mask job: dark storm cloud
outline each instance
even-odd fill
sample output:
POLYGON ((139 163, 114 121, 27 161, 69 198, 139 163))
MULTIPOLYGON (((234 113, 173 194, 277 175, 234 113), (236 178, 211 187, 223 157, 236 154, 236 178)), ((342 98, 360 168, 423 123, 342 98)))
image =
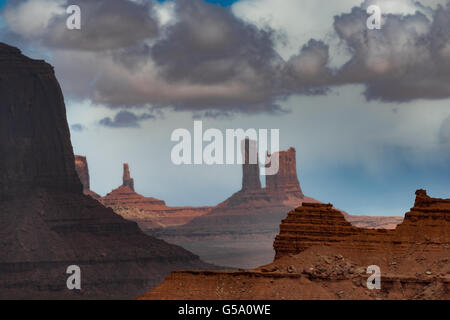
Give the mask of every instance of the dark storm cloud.
MULTIPOLYGON (((416 99, 438 99, 450 97, 450 5, 408 15, 385 15, 382 30, 368 30, 366 24, 368 16, 363 5, 335 17, 333 26, 339 41, 351 57, 342 67, 330 68, 330 49, 328 43, 312 39, 301 48, 297 54, 283 61, 274 49, 277 36, 272 29, 261 29, 238 18, 228 9, 199 0, 175 0, 173 18, 169 24, 159 26, 153 12, 156 5, 154 1, 102 0, 96 1, 80 0, 83 20, 82 31, 66 31, 65 26, 65 14, 54 14, 47 27, 48 31, 38 36, 31 36, 35 30, 18 26, 14 10, 22 4, 32 2, 22 0, 6 9, 6 15, 11 35, 14 30, 31 43, 38 43, 51 50, 56 70, 66 95, 73 99, 89 99, 95 103, 117 108, 144 106, 167 107, 182 111, 187 110, 206 117, 219 117, 236 112, 255 113, 261 112, 276 113, 281 111, 278 102, 292 94, 326 94, 331 87, 352 84, 365 85, 365 96, 369 100, 406 102, 416 99)), ((115 119, 104 120, 106 125, 115 125, 115 119)), ((54 3, 65 3, 64 0, 45 0, 54 3)))
POLYGON ((261 30, 236 18, 231 12, 220 7, 206 4, 201 0, 178 0, 176 14, 178 22, 167 30, 167 36, 156 44, 152 50, 152 56, 154 60, 162 69, 165 77, 171 81, 181 81, 186 80, 193 83, 205 84, 218 83, 246 78, 246 72, 254 72, 257 76, 255 80, 260 82, 255 85, 264 87, 271 84, 269 80, 273 71, 272 62, 279 58, 273 47, 273 32, 269 30, 261 30))
POLYGON ((324 93, 326 90, 325 86, 329 84, 332 80, 333 72, 328 66, 330 56, 329 53, 329 46, 323 42, 312 39, 302 47, 298 55, 292 56, 287 62, 284 67, 283 74, 283 88, 294 91, 299 90, 299 92, 314 94, 324 93))
POLYGON ((140 122, 146 120, 155 119, 155 116, 150 114, 145 113, 141 115, 137 115, 134 113, 127 111, 119 111, 112 120, 110 117, 102 118, 99 122, 100 125, 112 128, 140 128, 140 122))

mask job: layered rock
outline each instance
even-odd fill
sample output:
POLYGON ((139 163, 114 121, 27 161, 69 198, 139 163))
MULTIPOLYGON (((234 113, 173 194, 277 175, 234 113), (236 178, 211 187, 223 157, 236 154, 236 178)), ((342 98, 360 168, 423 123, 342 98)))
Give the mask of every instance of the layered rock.
POLYGON ((279 234, 274 243, 276 258, 273 263, 253 270, 235 272, 229 271, 193 271, 172 273, 162 284, 140 299, 225 299, 229 300, 302 299, 450 299, 450 199, 438 199, 427 197, 425 190, 417 190, 414 207, 406 214, 403 222, 394 230, 361 229, 353 226, 345 220, 344 216, 330 205, 305 203, 288 214, 287 218, 282 221, 279 234), (381 290, 368 290, 367 281, 372 272, 367 271, 368 267, 376 265, 381 269, 381 290), (181 288, 190 288, 187 292, 181 288))
POLYGON ((134 297, 159 283, 170 271, 188 268, 204 268, 208 266, 196 256, 181 248, 143 234, 135 223, 125 220, 90 197, 82 194, 83 187, 75 169, 75 163, 66 116, 63 96, 52 67, 44 62, 32 60, 22 55, 18 49, 0 43, 0 267, 0 299, 27 298, 35 299, 52 298, 121 298, 134 297), (66 270, 69 265, 78 265, 81 269, 82 290, 68 290, 66 284, 67 277, 66 270))
POLYGON ((394 250, 403 250, 416 243, 423 242, 450 243, 450 199, 434 199, 429 197, 424 190, 417 190, 415 204, 411 211, 406 213, 404 221, 394 230, 372 229, 364 229, 355 227, 346 221, 343 214, 333 209, 331 205, 322 205, 305 203, 289 213, 287 218, 282 221, 279 235, 275 238, 274 247, 277 258, 291 254, 297 254, 308 248, 317 244, 338 246, 342 248, 361 246, 361 250, 368 252, 372 251, 393 249, 394 250))
POLYGON ((94 192, 90 189, 90 178, 88 165, 87 158, 84 156, 75 155, 75 168, 81 183, 82 183, 83 187, 83 194, 88 195, 97 200, 101 198, 101 196, 94 192))
POLYGON ((99 201, 106 206, 112 208, 115 212, 128 220, 134 221, 144 230, 155 228, 164 228, 174 226, 184 225, 193 219, 209 212, 213 208, 209 207, 170 207, 166 205, 165 201, 150 197, 146 197, 134 191, 130 186, 134 186, 134 180, 131 178, 128 164, 124 164, 124 176, 123 183, 120 187, 115 189, 104 197, 99 201))

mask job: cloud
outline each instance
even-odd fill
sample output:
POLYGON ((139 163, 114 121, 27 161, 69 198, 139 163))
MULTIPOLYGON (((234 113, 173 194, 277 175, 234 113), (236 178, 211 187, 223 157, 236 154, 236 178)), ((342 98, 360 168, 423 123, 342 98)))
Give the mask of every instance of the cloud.
POLYGON ((304 34, 295 34, 293 20, 285 25, 281 21, 296 15, 291 12, 299 5, 291 0, 275 8, 273 0, 243 0, 234 5, 232 10, 198 0, 176 0, 167 4, 158 4, 153 1, 109 0, 90 1, 80 0, 83 20, 82 32, 65 30, 65 0, 19 0, 5 9, 4 15, 10 37, 50 53, 65 94, 71 99, 78 100, 90 99, 93 103, 115 108, 152 107, 193 111, 196 115, 215 116, 237 112, 252 113, 275 113, 281 110, 279 103, 292 94, 327 94, 331 88, 351 84, 364 85, 366 100, 405 102, 420 99, 444 99, 450 96, 450 5, 440 6, 444 1, 434 0, 424 5, 417 1, 401 0, 395 2, 380 0, 367 0, 362 4, 356 0, 349 0, 328 5, 321 11, 322 2, 305 0, 298 30, 305 24, 304 34), (367 15, 365 8, 371 4, 380 5, 384 14, 382 30, 368 30, 366 26, 367 15), (295 52, 281 58, 278 51, 283 33, 287 33, 289 42, 302 43, 295 52), (249 11, 253 6, 258 14, 270 12, 278 16, 255 24, 256 17, 248 18, 242 15, 243 10, 249 11), (285 26, 291 26, 290 32, 282 32, 285 26), (35 11, 38 17, 28 23, 35 11), (326 26, 314 31, 317 25, 326 26))
POLYGON ((13 1, 5 10, 3 16, 11 31, 14 35, 22 37, 24 41, 36 42, 41 45, 54 49, 66 49, 95 51, 115 49, 127 47, 156 36, 158 32, 158 24, 152 10, 151 1, 136 2, 125 0, 78 0, 74 3, 66 0, 39 0, 23 1, 13 1), (66 12, 66 8, 72 4, 77 4, 81 9, 81 30, 67 30, 66 21, 69 16, 66 12))
POLYGON ((363 8, 354 8, 350 14, 345 14, 335 17, 334 27, 338 35, 352 54, 351 58, 337 73, 334 80, 330 84, 345 84, 349 83, 362 84, 366 86, 365 96, 369 100, 395 101, 402 102, 418 99, 440 99, 450 97, 450 27, 448 23, 450 16, 450 5, 443 7, 439 7, 435 11, 431 22, 421 11, 411 15, 387 15, 384 20, 384 24, 381 30, 368 31, 365 25, 367 16, 363 8))
POLYGON ((119 112, 115 115, 113 119, 110 117, 106 117, 100 120, 99 124, 106 127, 115 128, 140 128, 140 122, 145 120, 157 118, 153 115, 146 113, 139 115, 135 115, 137 114, 124 110, 119 112))
POLYGON ((71 125, 71 129, 74 131, 78 132, 82 132, 85 128, 82 124, 77 124, 79 123, 71 125))

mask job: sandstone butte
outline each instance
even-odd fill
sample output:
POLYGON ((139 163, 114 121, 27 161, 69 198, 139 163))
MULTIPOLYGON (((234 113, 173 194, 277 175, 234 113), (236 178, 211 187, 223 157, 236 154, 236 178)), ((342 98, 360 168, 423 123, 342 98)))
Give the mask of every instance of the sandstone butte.
POLYGON ((166 205, 165 201, 150 197, 145 197, 134 191, 134 181, 131 177, 129 166, 126 162, 124 165, 123 184, 104 197, 98 200, 107 207, 112 208, 116 213, 129 220, 137 222, 141 229, 145 230, 155 228, 164 228, 168 226, 177 226, 185 224, 193 219, 210 211, 213 207, 170 207, 166 205))
MULTIPOLYGON (((320 202, 303 194, 298 178, 296 166, 296 150, 292 148, 278 153, 278 162, 279 170, 276 175, 266 177, 266 188, 261 188, 259 164, 250 164, 249 150, 256 147, 256 142, 245 139, 243 151, 242 189, 206 213, 181 226, 156 229, 144 229, 147 233, 172 243, 180 245, 197 254, 205 260, 215 264, 241 268, 252 268, 272 261, 274 253, 272 246, 273 240, 278 231, 279 222, 289 210, 293 209, 305 202, 320 203, 320 202)), ((393 228, 402 221, 402 217, 364 217, 352 216, 344 213, 347 220, 365 227, 376 228, 393 228)))
POLYGON ((43 61, 33 60, 22 55, 19 49, 0 43, 0 249, 0 299, 23 299, 131 298, 143 293, 158 284, 173 270, 211 268, 196 256, 182 248, 154 238, 144 234, 135 223, 124 219, 90 197, 83 194, 83 187, 75 169, 75 160, 71 143, 63 96, 52 67, 43 61), (68 276, 66 272, 69 265, 78 265, 81 269, 81 291, 67 289, 66 283, 68 276))
POLYGON ((192 271, 174 272, 159 286, 139 299, 227 299, 231 300, 240 299, 246 300, 259 299, 449 299, 450 267, 450 199, 437 199, 429 197, 424 190, 417 190, 415 204, 406 215, 404 221, 393 230, 373 229, 365 229, 352 226, 344 217, 342 213, 336 210, 329 204, 305 203, 290 212, 280 225, 280 232, 275 239, 274 246, 276 255, 273 263, 252 270, 232 271, 192 271), (368 290, 367 285, 367 266, 376 265, 381 268, 381 290, 368 290))

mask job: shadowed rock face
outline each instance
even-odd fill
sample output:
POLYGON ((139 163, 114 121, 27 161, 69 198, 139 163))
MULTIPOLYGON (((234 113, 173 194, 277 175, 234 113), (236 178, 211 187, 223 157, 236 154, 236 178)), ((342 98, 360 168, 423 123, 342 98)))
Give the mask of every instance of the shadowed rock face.
POLYGON ((158 284, 171 270, 191 268, 204 268, 208 266, 191 253, 181 248, 143 234, 135 223, 125 220, 90 197, 83 194, 83 187, 75 169, 75 160, 71 144, 63 97, 52 67, 44 62, 32 60, 22 55, 19 50, 0 43, 0 267, 0 299, 27 298, 35 299, 52 298, 132 298, 158 284), (71 265, 81 266, 81 291, 69 291, 66 286, 66 268, 71 265))
POLYGON ((21 55, 18 49, 0 43, 0 150, 0 198, 5 199, 11 198, 21 194, 26 194, 39 187, 54 190, 70 192, 78 192, 83 189, 74 169, 74 160, 71 145, 67 141, 69 137, 69 130, 66 120, 66 113, 60 87, 54 76, 53 68, 43 61, 32 60, 21 55))
POLYGON ((242 186, 242 190, 261 190, 260 174, 259 165, 257 161, 258 157, 257 152, 257 145, 256 141, 246 139, 242 141, 243 149, 242 147, 243 155, 243 159, 244 163, 242 167, 243 171, 242 186))

